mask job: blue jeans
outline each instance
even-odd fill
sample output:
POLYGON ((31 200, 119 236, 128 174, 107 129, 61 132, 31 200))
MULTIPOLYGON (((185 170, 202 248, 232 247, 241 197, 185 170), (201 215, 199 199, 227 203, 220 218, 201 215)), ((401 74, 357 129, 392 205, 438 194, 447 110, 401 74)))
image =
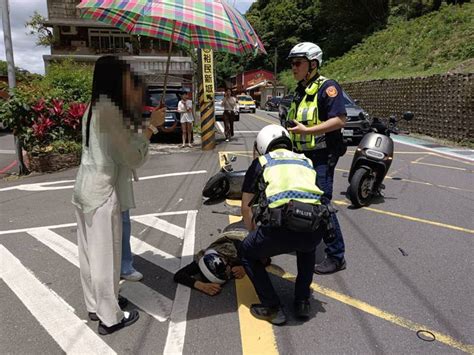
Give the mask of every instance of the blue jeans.
POLYGON ((249 233, 242 243, 239 249, 239 255, 246 272, 253 284, 260 300, 263 305, 269 307, 276 307, 280 305, 280 300, 274 289, 268 274, 261 259, 273 256, 296 251, 297 261, 297 276, 295 284, 295 300, 307 300, 310 296, 310 285, 312 281, 315 262, 315 250, 317 245, 321 240, 321 233, 298 233, 282 228, 260 227, 256 230, 249 233))
POLYGON ((134 272, 135 270, 133 266, 133 258, 131 250, 130 242, 131 232, 131 226, 129 210, 122 212, 122 248, 121 271, 121 275, 128 275, 134 272))
MULTIPOLYGON (((317 174, 317 180, 316 182, 319 188, 324 192, 324 196, 329 200, 332 200, 333 192, 333 185, 335 168, 337 161, 333 164, 329 165, 328 161, 317 161, 310 153, 306 156, 311 159, 317 174)), ((336 214, 332 214, 332 221, 335 228, 335 239, 330 243, 326 245, 325 251, 327 256, 334 258, 340 261, 344 258, 345 248, 342 232, 336 214)))

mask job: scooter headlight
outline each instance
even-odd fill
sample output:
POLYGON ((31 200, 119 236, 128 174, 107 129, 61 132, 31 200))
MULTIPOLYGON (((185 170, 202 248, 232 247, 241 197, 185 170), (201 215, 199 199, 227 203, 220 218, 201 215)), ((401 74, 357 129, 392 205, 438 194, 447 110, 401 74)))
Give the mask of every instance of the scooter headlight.
POLYGON ((385 156, 384 153, 375 150, 369 149, 367 149, 366 152, 365 152, 368 157, 378 160, 383 160, 385 156))

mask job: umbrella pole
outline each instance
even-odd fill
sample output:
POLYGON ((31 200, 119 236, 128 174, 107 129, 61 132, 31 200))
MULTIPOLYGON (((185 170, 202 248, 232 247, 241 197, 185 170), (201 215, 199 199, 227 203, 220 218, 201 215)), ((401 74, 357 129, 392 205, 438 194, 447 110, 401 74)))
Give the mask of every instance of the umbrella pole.
POLYGON ((171 36, 169 44, 169 47, 167 60, 165 73, 163 93, 161 98, 160 107, 164 107, 165 105, 165 98, 167 87, 168 78, 170 63, 171 59, 171 55, 173 44, 174 32, 175 34, 176 21, 173 21, 173 24, 171 36))

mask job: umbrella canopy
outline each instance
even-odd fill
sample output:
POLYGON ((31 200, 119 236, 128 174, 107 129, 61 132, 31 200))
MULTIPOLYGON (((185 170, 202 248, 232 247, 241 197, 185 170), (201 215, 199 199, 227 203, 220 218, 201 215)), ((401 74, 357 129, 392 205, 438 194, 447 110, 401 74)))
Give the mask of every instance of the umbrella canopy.
POLYGON ((266 53, 264 46, 247 20, 235 9, 224 0, 86 0, 82 0, 77 7, 82 9, 82 18, 95 20, 112 25, 127 33, 163 39, 188 48, 207 48, 239 55, 258 52, 266 53))

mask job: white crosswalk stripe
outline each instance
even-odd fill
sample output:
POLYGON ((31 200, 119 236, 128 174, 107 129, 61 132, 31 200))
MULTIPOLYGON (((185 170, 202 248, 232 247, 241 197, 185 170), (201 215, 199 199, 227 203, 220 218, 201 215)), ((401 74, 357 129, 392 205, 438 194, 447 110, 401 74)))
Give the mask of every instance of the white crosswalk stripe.
MULTIPOLYGON (((74 309, 51 289, 40 281, 32 272, 25 268, 17 258, 0 243, 0 253, 1 265, 0 276, 25 306, 66 353, 115 353, 113 349, 108 345, 76 315, 74 309), (50 313, 49 309, 60 309, 50 313), (76 339, 79 333, 81 339, 76 339), (67 311, 67 315, 62 314, 67 311)), ((149 229, 158 230, 174 237, 177 242, 183 241, 182 256, 174 256, 136 237, 131 236, 131 243, 134 254, 170 273, 173 274, 181 267, 192 261, 194 251, 195 227, 197 211, 178 211, 174 212, 157 213, 131 217, 132 221, 145 225, 149 229), (185 229, 158 217, 186 214, 186 224, 185 229)), ((140 282, 123 282, 120 293, 142 310, 160 322, 168 321, 168 333, 164 353, 181 354, 183 350, 186 325, 186 319, 191 289, 178 285, 174 300, 140 282)), ((20 229, 0 232, 0 237, 20 233, 26 233, 74 266, 79 267, 79 262, 77 245, 61 235, 60 229, 67 227, 76 227, 75 223, 20 229)))
POLYGON ((73 309, 61 298, 50 289, 44 285, 12 254, 7 250, 4 246, 0 245, 0 257, 1 263, 0 272, 0 276, 44 328, 67 354, 86 354, 90 353, 109 354, 115 354, 115 352, 75 314, 73 309))

